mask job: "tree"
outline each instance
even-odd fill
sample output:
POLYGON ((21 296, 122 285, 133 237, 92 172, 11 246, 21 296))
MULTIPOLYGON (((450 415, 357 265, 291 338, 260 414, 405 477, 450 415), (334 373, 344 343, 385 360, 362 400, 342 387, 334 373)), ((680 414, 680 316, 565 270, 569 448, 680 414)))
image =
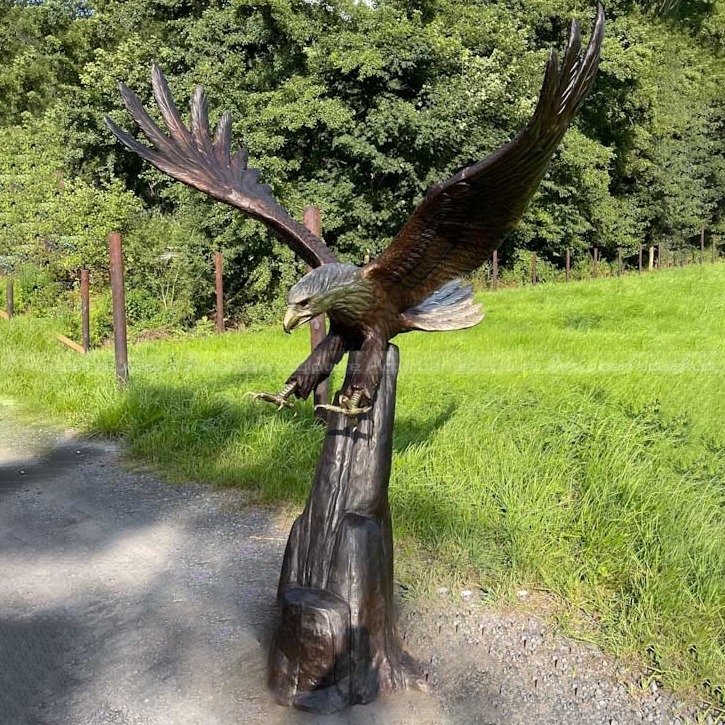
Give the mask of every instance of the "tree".
MULTIPOLYGON (((113 197, 120 180, 142 203, 157 230, 167 223, 186 259, 199 253, 205 265, 213 248, 225 249, 232 314, 242 321, 275 317, 284 291, 301 272, 298 261, 262 227, 168 180, 117 145, 103 123, 104 113, 126 124, 116 85, 121 78, 150 101, 149 67, 153 60, 163 66, 175 95, 184 106, 197 83, 207 86, 213 121, 227 108, 234 112, 235 142, 249 146, 251 165, 259 168, 281 202, 299 219, 306 204, 321 206, 326 239, 341 257, 356 263, 386 246, 430 185, 503 145, 525 124, 534 106, 549 47, 563 47, 573 14, 589 29, 594 8, 563 0, 522 3, 446 0, 404 3, 397 0, 316 2, 301 0, 96 0, 92 2, 48 1, 0 3, 0 35, 10 51, 0 62, 0 89, 7 101, 0 112, 0 127, 24 127, 41 117, 56 130, 37 137, 57 146, 54 163, 71 190, 81 183, 113 197)), ((601 67, 594 90, 566 138, 519 229, 507 240, 502 258, 527 248, 561 264, 565 248, 634 249, 638 244, 664 240, 680 245, 702 226, 723 226, 725 164, 721 41, 725 26, 724 2, 669 5, 619 0, 608 3, 608 25, 601 67)))
POLYGON ((96 23, 91 8, 82 0, 45 0, 41 2, 1 0, 0 5, 0 47, 4 50, 0 65, 0 125, 21 123, 23 113, 39 114, 67 96, 79 83, 79 70, 86 61, 91 45, 92 29, 96 23))
POLYGON ((43 278, 68 288, 82 266, 103 274, 106 268, 106 236, 112 230, 124 230, 141 210, 140 202, 117 181, 98 189, 82 179, 66 176, 63 165, 63 146, 60 133, 52 118, 43 117, 39 119, 28 119, 22 126, 12 126, 0 129, 0 254, 7 269, 18 270, 31 266, 43 273, 43 278))

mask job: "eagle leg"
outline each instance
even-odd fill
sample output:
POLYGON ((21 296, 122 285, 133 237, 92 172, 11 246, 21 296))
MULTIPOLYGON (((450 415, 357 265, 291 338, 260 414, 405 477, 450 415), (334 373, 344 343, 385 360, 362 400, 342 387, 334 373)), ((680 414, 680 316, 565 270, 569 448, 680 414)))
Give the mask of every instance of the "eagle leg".
POLYGON ((343 336, 331 329, 322 341, 316 346, 308 357, 292 374, 286 381, 286 385, 295 384, 294 394, 301 399, 306 399, 313 390, 330 375, 334 367, 342 358, 349 346, 343 336))
POLYGON ((346 380, 338 400, 338 405, 325 405, 316 407, 332 412, 341 413, 353 419, 370 410, 372 406, 371 402, 382 376, 386 345, 385 338, 373 333, 367 336, 361 344, 357 355, 349 361, 346 380))
POLYGON ((340 360, 346 351, 348 346, 344 338, 335 331, 331 330, 305 361, 297 368, 287 380, 284 389, 278 393, 248 393, 254 401, 260 400, 278 405, 278 411, 283 407, 294 407, 289 399, 292 395, 305 400, 319 383, 328 377, 334 367, 340 360))

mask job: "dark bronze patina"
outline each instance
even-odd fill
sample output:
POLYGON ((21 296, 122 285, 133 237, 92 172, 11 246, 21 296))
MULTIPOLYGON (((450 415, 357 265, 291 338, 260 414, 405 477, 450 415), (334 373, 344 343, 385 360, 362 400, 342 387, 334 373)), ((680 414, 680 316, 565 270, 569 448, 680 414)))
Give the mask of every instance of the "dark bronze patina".
POLYGON ((404 654, 397 635, 393 606, 392 532, 387 494, 390 471, 398 352, 389 342, 398 333, 414 330, 456 330, 474 325, 482 319, 481 309, 460 279, 488 260, 522 216, 566 130, 594 82, 604 30, 604 13, 600 5, 590 41, 583 53, 578 25, 574 21, 561 65, 552 49, 535 113, 524 129, 504 148, 431 188, 389 247, 377 258, 362 267, 340 263, 320 238, 294 219, 274 200, 270 188, 258 181, 259 171, 247 168, 247 150, 230 153, 231 114, 225 113, 211 137, 205 91, 198 87, 192 99, 190 130, 182 122, 160 69, 152 67, 153 92, 169 132, 165 134, 155 125, 134 93, 121 83, 121 93, 128 110, 152 144, 146 147, 106 118, 109 128, 127 147, 170 176, 236 208, 267 225, 313 269, 290 289, 283 327, 288 332, 324 313, 329 317, 329 332, 306 360, 294 371, 279 394, 259 393, 254 396, 285 407, 292 395, 306 399, 348 351, 350 355, 345 382, 328 411, 327 433, 308 504, 290 533, 278 590, 282 616, 269 656, 269 682, 278 702, 322 713, 373 700, 379 692, 422 685, 414 663, 404 654))

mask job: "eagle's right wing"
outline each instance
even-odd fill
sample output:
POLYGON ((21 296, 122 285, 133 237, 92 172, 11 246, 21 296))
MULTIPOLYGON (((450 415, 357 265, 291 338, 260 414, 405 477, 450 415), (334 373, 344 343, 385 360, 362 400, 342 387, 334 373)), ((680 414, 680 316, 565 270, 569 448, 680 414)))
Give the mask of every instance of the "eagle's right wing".
POLYGON ((106 116, 106 123, 115 136, 128 148, 171 177, 205 193, 215 199, 236 207, 245 214, 260 221, 270 228, 300 257, 312 267, 338 260, 323 241, 302 224, 293 219, 275 199, 269 186, 258 181, 259 170, 247 168, 248 150, 241 148, 232 156, 230 152, 231 130, 231 115, 228 111, 221 118, 212 139, 209 126, 206 96, 203 87, 197 87, 191 103, 191 131, 181 121, 166 80, 158 66, 152 65, 152 81, 155 98, 168 129, 168 136, 161 131, 147 113, 137 96, 124 84, 120 83, 120 91, 127 109, 151 143, 150 147, 140 143, 106 116))

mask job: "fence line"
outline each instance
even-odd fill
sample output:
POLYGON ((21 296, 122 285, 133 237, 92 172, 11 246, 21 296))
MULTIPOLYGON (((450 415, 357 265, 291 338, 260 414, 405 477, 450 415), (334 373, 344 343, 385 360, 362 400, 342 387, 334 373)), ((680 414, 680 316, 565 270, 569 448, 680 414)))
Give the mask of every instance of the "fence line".
MULTIPOLYGON (((109 255, 109 266, 113 304, 114 347, 116 352, 116 378, 122 387, 128 382, 129 374, 122 245, 121 234, 112 232, 108 237, 109 255)), ((617 249, 615 259, 609 261, 601 257, 600 251, 596 246, 584 259, 590 259, 589 265, 582 265, 574 262, 571 248, 566 249, 565 257, 564 280, 568 283, 573 279, 575 270, 581 272, 580 280, 599 277, 600 265, 607 265, 609 274, 620 277, 636 270, 639 275, 644 272, 645 245, 639 245, 637 251, 625 256, 621 247, 617 249), (628 265, 626 260, 636 258, 636 265, 628 265)), ((649 246, 649 270, 694 264, 705 264, 705 230, 701 229, 698 261, 695 247, 668 249, 662 242, 649 246)), ((82 267, 80 274, 82 345, 62 335, 56 335, 57 341, 80 353, 87 353, 90 348, 90 325, 89 270, 82 267)), ((529 271, 512 282, 517 285, 529 282, 533 285, 560 280, 550 279, 546 267, 558 277, 563 271, 548 264, 532 250, 529 271)), ((216 330, 221 333, 224 329, 223 280, 222 252, 216 251, 214 257, 216 300, 216 330)), ((496 249, 491 257, 490 273, 484 265, 485 286, 495 291, 500 287, 501 281, 499 253, 496 249)), ((13 277, 7 277, 5 287, 6 310, 0 309, 0 319, 10 320, 15 314, 13 277)), ((321 234, 319 211, 315 206, 305 209, 305 224, 317 234, 321 234)), ((711 243, 710 263, 718 262, 720 255, 714 234, 711 243)), ((311 341, 313 348, 324 331, 324 321, 318 320, 323 326, 318 330, 311 326, 311 341)), ((322 400, 330 394, 325 389, 314 391, 322 400)))
MULTIPOLYGON (((579 280, 598 278, 603 267, 609 271, 604 275, 620 277, 635 272, 641 275, 644 271, 645 245, 639 245, 637 251, 626 255, 621 247, 617 248, 616 257, 610 260, 602 257, 600 250, 596 247, 579 261, 590 259, 589 264, 583 269, 581 264, 575 262, 571 248, 566 248, 564 271, 556 267, 552 270, 556 276, 563 274, 563 281, 569 282, 576 278, 574 272, 579 271, 579 280), (635 260, 629 264, 627 260, 635 260)), ((700 257, 698 263, 695 247, 669 249, 661 243, 649 246, 649 270, 657 270, 677 266, 682 267, 694 264, 705 264, 704 245, 704 234, 702 234, 700 244, 700 257)), ((544 282, 561 281, 557 279, 547 279, 549 275, 546 270, 547 264, 536 252, 530 252, 529 273, 525 274, 519 266, 519 276, 509 282, 509 286, 518 286, 530 283, 534 285, 544 282)), ((483 279, 478 279, 485 287, 494 291, 507 282, 501 275, 499 253, 497 249, 492 255, 491 262, 484 268, 483 279)), ((712 241, 711 263, 717 263, 720 256, 714 237, 712 241)), ((515 273, 510 270, 504 273, 509 278, 515 273)))
MULTIPOLYGON (((127 318, 126 314, 122 238, 121 233, 113 232, 108 235, 109 269, 112 297, 112 314, 113 322, 116 378, 122 388, 129 380, 127 332, 127 318)), ((82 354, 88 353, 91 345, 90 316, 90 287, 89 270, 83 266, 80 271, 81 325, 82 345, 62 334, 55 334, 56 340, 71 349, 82 354)), ((214 257, 216 301, 216 332, 224 332, 223 279, 222 251, 216 250, 214 257)), ((7 277, 5 288, 6 310, 0 309, 0 318, 9 321, 14 315, 14 282, 12 277, 7 277)))

